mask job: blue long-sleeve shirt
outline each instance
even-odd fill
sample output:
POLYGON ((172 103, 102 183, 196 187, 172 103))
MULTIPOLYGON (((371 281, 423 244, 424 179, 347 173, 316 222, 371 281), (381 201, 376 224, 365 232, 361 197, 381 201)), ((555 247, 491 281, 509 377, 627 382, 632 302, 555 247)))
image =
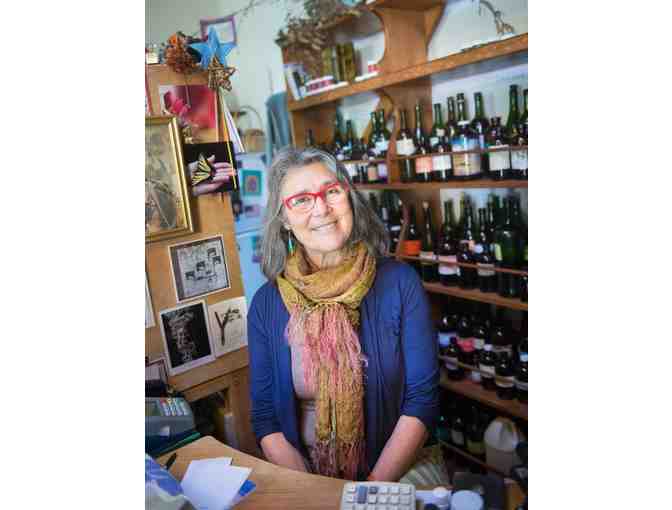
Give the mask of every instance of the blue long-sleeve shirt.
MULTIPOLYGON (((430 431, 434 427, 439 415, 437 343, 431 318, 427 296, 416 271, 407 264, 389 259, 383 259, 378 262, 376 276, 371 288, 360 305, 360 320, 359 337, 363 353, 369 361, 365 371, 365 425, 366 457, 370 472, 375 465, 398 420, 401 415, 418 417, 430 431)), ((281 431, 288 441, 305 456, 308 456, 300 440, 297 406, 291 370, 291 350, 283 335, 289 319, 289 315, 275 283, 268 282, 255 293, 248 315, 248 345, 250 360, 250 385, 252 408, 251 412, 253 429, 258 441, 268 434, 281 431)))

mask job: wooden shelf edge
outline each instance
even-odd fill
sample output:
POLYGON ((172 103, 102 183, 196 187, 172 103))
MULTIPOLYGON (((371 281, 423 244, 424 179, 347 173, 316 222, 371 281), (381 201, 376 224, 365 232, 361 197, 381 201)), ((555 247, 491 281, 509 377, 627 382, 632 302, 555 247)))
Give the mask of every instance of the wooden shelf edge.
POLYGON ((495 394, 484 389, 475 383, 468 381, 451 381, 447 376, 443 367, 440 371, 440 386, 445 389, 481 403, 510 416, 528 420, 528 406, 515 400, 502 400, 497 398, 495 394))
POLYGON ((437 438, 437 442, 442 446, 445 447, 461 456, 466 459, 482 467, 487 470, 491 471, 505 478, 509 475, 488 464, 482 460, 443 440, 437 438))
POLYGON ((528 303, 525 303, 515 298, 504 298, 495 293, 484 293, 477 290, 465 290, 458 287, 447 287, 440 284, 424 283, 423 281, 423 285, 428 292, 447 295, 459 298, 486 303, 492 304, 512 309, 528 311, 528 303))
POLYGON ((362 184, 353 184, 357 189, 406 190, 416 190, 414 189, 427 190, 436 189, 436 190, 453 188, 458 189, 500 188, 508 188, 512 189, 519 188, 528 188, 528 180, 500 180, 482 179, 484 180, 464 181, 432 182, 428 183, 390 183, 362 184))
POLYGON ((296 111, 306 109, 334 101, 357 94, 371 91, 428 76, 440 72, 456 69, 460 67, 522 52, 528 50, 528 33, 506 39, 505 40, 492 42, 485 45, 420 64, 392 73, 381 75, 337 89, 297 101, 288 100, 288 111, 296 111))

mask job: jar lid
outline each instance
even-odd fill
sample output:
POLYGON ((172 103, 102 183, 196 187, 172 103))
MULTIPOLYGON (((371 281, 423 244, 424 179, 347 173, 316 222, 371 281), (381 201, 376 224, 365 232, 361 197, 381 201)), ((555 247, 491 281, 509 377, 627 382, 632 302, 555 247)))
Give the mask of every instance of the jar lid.
POLYGON ((450 503, 450 492, 444 487, 436 487, 432 492, 432 496, 437 500, 440 505, 445 505, 450 503))
POLYGON ((482 497, 474 491, 462 490, 453 493, 451 503, 451 510, 483 510, 484 505, 482 497))

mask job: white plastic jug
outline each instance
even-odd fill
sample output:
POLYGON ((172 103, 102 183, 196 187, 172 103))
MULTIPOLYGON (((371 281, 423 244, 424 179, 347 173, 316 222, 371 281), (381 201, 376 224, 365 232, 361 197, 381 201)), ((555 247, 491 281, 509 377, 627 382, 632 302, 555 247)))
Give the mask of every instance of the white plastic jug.
POLYGON ((521 463, 521 462, 515 451, 516 444, 523 440, 523 436, 512 420, 502 417, 498 417, 490 423, 485 432, 484 437, 487 464, 507 474, 513 466, 521 463))

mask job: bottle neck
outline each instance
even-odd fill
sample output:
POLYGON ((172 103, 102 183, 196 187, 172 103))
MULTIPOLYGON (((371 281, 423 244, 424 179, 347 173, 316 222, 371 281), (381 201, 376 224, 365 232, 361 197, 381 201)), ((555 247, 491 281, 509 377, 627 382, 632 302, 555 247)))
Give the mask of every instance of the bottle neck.
POLYGON ((451 96, 447 101, 447 108, 448 122, 451 123, 455 123, 455 104, 454 100, 451 96))
POLYGON ((517 86, 513 85, 510 89, 510 106, 508 124, 518 121, 518 99, 517 86))
POLYGON ((400 117, 400 130, 403 131, 407 130, 407 123, 406 112, 405 110, 401 110, 400 117))
POLYGON ((422 128, 422 111, 420 107, 416 107, 415 112, 415 118, 416 122, 415 123, 415 128, 421 130, 422 128))
POLYGON ((454 223, 453 220, 452 202, 453 201, 449 200, 445 202, 444 203, 444 219, 446 224, 452 227, 454 223))
POLYGON ((442 106, 438 103, 434 105, 434 124, 440 126, 438 127, 442 127, 443 123, 442 116, 441 107, 442 106))
POLYGON ((482 96, 479 92, 474 95, 475 105, 475 118, 479 119, 483 119, 484 117, 483 105, 482 96))
POLYGON ((462 121, 466 121, 467 120, 466 115, 466 106, 465 101, 462 97, 462 99, 458 99, 457 106, 457 119, 458 123, 462 121))

